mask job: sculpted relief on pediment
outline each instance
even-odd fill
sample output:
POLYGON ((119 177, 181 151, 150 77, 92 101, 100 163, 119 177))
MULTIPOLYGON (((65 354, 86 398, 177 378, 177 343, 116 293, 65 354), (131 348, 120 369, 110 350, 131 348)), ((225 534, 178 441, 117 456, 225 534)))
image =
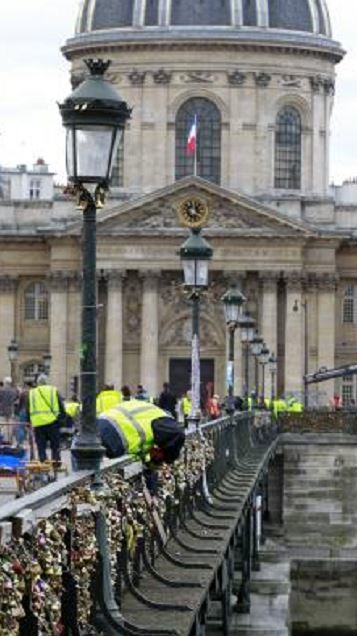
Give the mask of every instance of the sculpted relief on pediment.
MULTIPOLYGON (((177 203, 169 202, 171 204, 151 205, 130 216, 125 214, 120 223, 120 227, 124 229, 126 228, 147 229, 179 229, 180 225, 177 213, 177 203)), ((224 229, 257 229, 261 227, 261 219, 248 211, 235 206, 231 206, 216 202, 215 204, 210 206, 210 212, 206 226, 207 228, 224 229)))

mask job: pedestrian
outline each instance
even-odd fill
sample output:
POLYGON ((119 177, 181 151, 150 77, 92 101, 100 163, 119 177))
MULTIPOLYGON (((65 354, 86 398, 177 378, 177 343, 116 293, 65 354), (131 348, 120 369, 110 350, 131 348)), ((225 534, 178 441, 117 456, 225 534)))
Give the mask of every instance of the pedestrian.
POLYGON ((172 415, 176 420, 177 414, 176 410, 177 406, 177 399, 175 395, 171 392, 170 387, 168 382, 163 383, 163 389, 159 397, 157 405, 165 411, 172 415))
POLYGON ((168 415, 164 410, 152 404, 135 399, 125 401, 103 413, 97 419, 97 429, 108 458, 116 458, 128 454, 132 455, 148 464, 159 465, 164 462, 171 463, 178 458, 185 439, 185 436, 173 417, 168 415))
POLYGON ((188 426, 188 420, 190 413, 191 415, 192 407, 192 396, 191 391, 186 391, 182 398, 182 409, 184 417, 184 425, 186 429, 188 426))
POLYGON ((212 396, 214 397, 209 398, 207 402, 207 409, 208 415, 210 420, 214 420, 219 418, 221 414, 221 410, 219 400, 219 396, 220 395, 216 394, 212 396))
POLYGON ((129 386, 125 385, 123 387, 122 385, 121 392, 123 397, 123 401, 130 401, 131 399, 131 390, 129 386))
POLYGON ((137 391, 135 397, 135 399, 145 401, 149 401, 150 399, 150 398, 147 392, 141 384, 140 383, 137 387, 137 391))
POLYGON ((60 430, 61 422, 66 417, 64 405, 57 388, 49 384, 48 377, 44 374, 40 374, 37 380, 37 386, 29 391, 27 410, 28 419, 33 427, 38 454, 40 462, 47 461, 47 444, 50 443, 52 461, 60 464, 60 430))
POLYGON ((11 445, 13 435, 12 426, 14 420, 15 408, 18 398, 18 390, 13 386, 11 377, 5 377, 3 381, 3 386, 0 387, 0 433, 2 441, 11 445))

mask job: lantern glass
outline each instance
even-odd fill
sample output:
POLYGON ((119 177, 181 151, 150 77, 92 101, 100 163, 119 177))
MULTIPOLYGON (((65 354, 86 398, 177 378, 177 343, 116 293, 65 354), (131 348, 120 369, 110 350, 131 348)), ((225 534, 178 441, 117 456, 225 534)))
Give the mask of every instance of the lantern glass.
POLYGON ((238 322, 239 317, 241 313, 241 308, 242 307, 237 304, 229 303, 224 303, 224 305, 225 319, 227 324, 236 323, 238 322))
POLYGON ((267 364, 269 360, 270 352, 264 343, 259 356, 259 360, 261 364, 267 364))
POLYGON ((7 349, 8 349, 8 357, 10 362, 14 362, 17 360, 18 352, 18 345, 16 341, 16 340, 13 339, 7 349))
POLYGON ((259 356, 261 352, 263 346, 263 342, 262 338, 255 336, 251 344, 251 349, 254 356, 259 356))
POLYGON ((274 355, 271 355, 271 356, 268 361, 269 365, 269 369, 271 373, 275 373, 277 370, 277 360, 274 355))
POLYGON ((204 259, 182 259, 183 264, 185 285, 188 287, 197 288, 203 288, 208 286, 208 260, 204 259))
POLYGON ((110 180, 113 165, 116 156, 119 143, 123 133, 122 129, 111 127, 89 125, 78 128, 74 127, 67 130, 67 173, 70 180, 84 182, 97 182, 110 180))

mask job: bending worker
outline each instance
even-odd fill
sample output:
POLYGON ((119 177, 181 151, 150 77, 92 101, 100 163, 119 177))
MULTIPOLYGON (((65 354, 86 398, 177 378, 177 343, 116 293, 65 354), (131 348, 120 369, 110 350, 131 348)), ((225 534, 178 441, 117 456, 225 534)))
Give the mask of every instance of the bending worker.
POLYGON ((156 464, 171 463, 178 459, 180 452, 185 440, 185 436, 173 417, 169 416, 165 411, 153 404, 139 400, 133 399, 129 401, 125 401, 102 413, 97 418, 97 429, 108 458, 116 458, 126 454, 131 454, 145 462, 156 464))

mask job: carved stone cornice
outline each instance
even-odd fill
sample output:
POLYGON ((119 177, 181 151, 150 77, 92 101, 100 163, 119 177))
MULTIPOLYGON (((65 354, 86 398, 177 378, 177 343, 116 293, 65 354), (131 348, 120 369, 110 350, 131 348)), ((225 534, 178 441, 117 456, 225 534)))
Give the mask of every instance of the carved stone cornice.
POLYGON ((67 291, 68 287, 69 278, 68 274, 61 271, 54 271, 49 274, 48 279, 49 284, 51 291, 56 292, 63 292, 67 291))
POLYGON ((287 290, 290 291, 301 292, 306 282, 306 274, 301 271, 293 271, 289 272, 284 272, 283 278, 286 283, 287 290))
POLYGON ((276 271, 259 271, 259 281, 261 286, 264 291, 268 292, 272 292, 277 291, 277 286, 278 282, 281 278, 280 272, 276 271))
POLYGON ((145 71, 141 72, 136 70, 133 70, 132 72, 128 74, 128 77, 130 81, 133 86, 140 86, 144 85, 146 76, 146 72, 145 71))
POLYGON ((339 280, 339 276, 335 273, 322 273, 320 274, 316 274, 314 277, 317 290, 322 291, 327 291, 336 292, 338 285, 339 280))
POLYGON ((172 73, 164 70, 165 69, 159 69, 158 71, 154 72, 153 73, 153 78, 155 83, 157 84, 161 84, 166 85, 170 83, 172 77, 172 73))
POLYGON ((228 73, 227 74, 228 82, 230 85, 239 87, 244 85, 246 81, 247 77, 247 75, 242 72, 238 70, 228 73))
POLYGON ((255 82, 258 87, 262 87, 264 88, 268 87, 272 79, 271 75, 264 72, 259 72, 261 73, 255 73, 254 76, 255 82))
POLYGON ((121 290, 123 282, 126 276, 126 270, 105 270, 103 273, 103 277, 107 282, 108 290, 121 290))
POLYGON ((7 293, 14 292, 16 288, 18 282, 18 278, 17 276, 9 275, 1 275, 0 278, 0 293, 7 293))

